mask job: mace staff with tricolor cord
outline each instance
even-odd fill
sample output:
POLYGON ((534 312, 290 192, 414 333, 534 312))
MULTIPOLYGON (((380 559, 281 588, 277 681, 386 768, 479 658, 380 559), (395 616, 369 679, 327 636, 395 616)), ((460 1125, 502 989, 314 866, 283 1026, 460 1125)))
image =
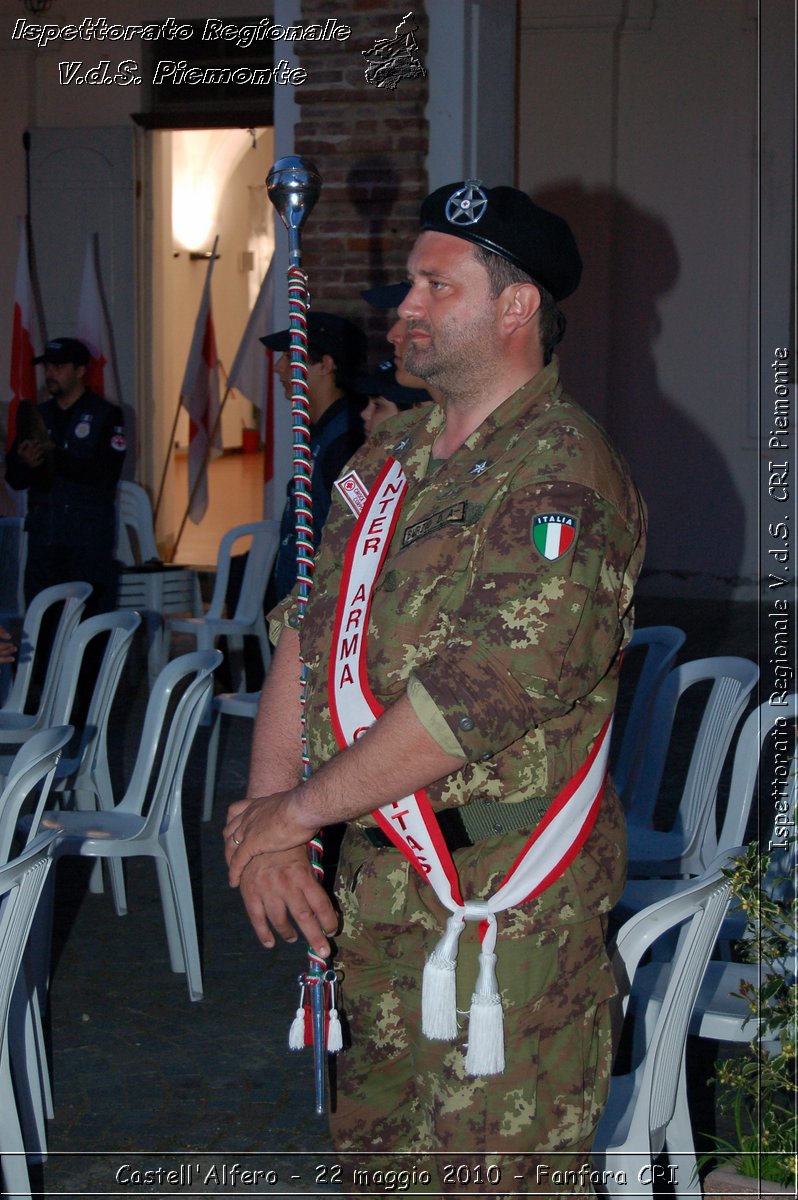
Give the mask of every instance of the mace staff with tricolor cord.
MULTIPOLYGON (((320 195, 321 179, 313 162, 296 156, 287 156, 276 161, 266 179, 267 193, 289 234, 289 265, 287 273, 289 313, 289 354, 291 389, 294 515, 297 552, 299 619, 301 625, 312 587, 314 546, 311 489, 312 462, 310 442, 310 418, 307 379, 307 315, 310 305, 308 278, 302 267, 300 230, 320 195)), ((330 1041, 325 1047, 325 997, 331 995, 330 1022, 337 1021, 334 998, 335 973, 327 969, 325 961, 309 949, 308 969, 300 978, 300 1006, 289 1037, 290 1048, 299 1049, 306 1043, 305 1002, 310 1003, 310 1035, 314 1051, 315 1106, 318 1115, 325 1113, 325 1049, 340 1049, 339 1032, 329 1029, 330 1041)), ((303 779, 309 778, 310 770, 305 713, 306 666, 301 660, 300 688, 303 779)), ((323 879, 321 836, 317 835, 310 843, 311 866, 318 879, 323 879)))

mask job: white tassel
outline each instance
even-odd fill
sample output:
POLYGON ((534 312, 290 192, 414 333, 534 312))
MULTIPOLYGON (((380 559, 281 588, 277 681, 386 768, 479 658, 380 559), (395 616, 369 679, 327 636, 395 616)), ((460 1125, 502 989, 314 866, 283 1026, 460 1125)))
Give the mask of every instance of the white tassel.
POLYGON ((466 1055, 465 1068, 467 1074, 474 1076, 483 1076, 501 1074, 505 1067, 503 1032, 503 1014, 500 995, 496 994, 488 996, 475 993, 472 998, 469 1020, 468 1046, 466 1055))
POLYGON ((337 1008, 334 1007, 330 1009, 329 1016, 327 1046, 328 1053, 338 1053, 343 1047, 342 1031, 341 1024, 337 1008))
POLYGON ((425 964, 422 985, 422 1030, 425 1036, 433 1040, 454 1040, 458 1032, 456 1006, 456 966, 458 941, 464 925, 463 915, 461 910, 448 919, 445 933, 425 964))
POLYGON ((304 1011, 305 987, 302 982, 300 985, 300 993, 299 1006, 296 1011, 290 1027, 288 1043, 291 1050, 302 1050, 305 1046, 305 1015, 304 1011))
POLYGON ((335 988, 337 977, 335 971, 329 971, 325 977, 329 982, 329 1011, 327 1037, 327 1053, 337 1053, 343 1048, 342 1029, 339 1014, 336 1005, 335 988))
POLYGON ((304 1009, 301 1004, 296 1012, 291 1024, 289 1032, 289 1049, 294 1050, 300 1050, 304 1049, 305 1043, 305 1018, 304 1009))
POLYGON ((505 1065, 503 1031, 503 1012, 495 972, 496 956, 494 952, 496 942, 497 930, 495 915, 491 914, 487 917, 488 927, 484 936, 479 961, 479 974, 472 1000, 469 1018, 468 1044, 465 1063, 466 1072, 473 1076, 483 1076, 503 1073, 505 1065))

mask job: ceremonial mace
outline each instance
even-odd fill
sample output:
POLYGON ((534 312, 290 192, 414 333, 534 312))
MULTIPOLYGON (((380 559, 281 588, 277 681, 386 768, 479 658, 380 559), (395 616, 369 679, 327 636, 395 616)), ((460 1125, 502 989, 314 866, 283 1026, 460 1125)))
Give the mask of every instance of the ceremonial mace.
MULTIPOLYGON (((307 314, 310 304, 307 275, 302 269, 300 231, 316 202, 321 191, 321 178, 313 162, 296 156, 288 156, 276 160, 266 179, 267 193, 289 234, 289 266, 287 274, 289 313, 289 340, 293 449, 293 476, 299 594, 299 622, 303 619, 312 584, 314 550, 311 481, 310 421, 307 382, 307 314)), ((290 1048, 299 1049, 311 1038, 314 1054, 315 1105, 317 1115, 325 1113, 325 1049, 334 1050, 341 1048, 334 994, 336 972, 326 969, 326 962, 309 949, 308 969, 300 978, 300 1004, 289 1038, 290 1048), (330 997, 328 1043, 325 1048, 325 1001, 328 992, 330 997), (309 1030, 305 1020, 305 1000, 310 1008, 309 1030)), ((306 666, 302 661, 300 681, 303 778, 308 779, 310 771, 305 713, 306 666)), ((310 843, 311 866, 318 880, 323 878, 321 836, 317 835, 310 843)))

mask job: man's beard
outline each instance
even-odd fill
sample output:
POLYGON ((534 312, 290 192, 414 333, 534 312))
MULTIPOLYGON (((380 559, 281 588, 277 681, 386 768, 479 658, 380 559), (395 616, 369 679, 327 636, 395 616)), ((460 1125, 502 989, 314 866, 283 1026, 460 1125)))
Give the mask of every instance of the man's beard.
POLYGON ((496 344, 493 312, 481 312, 466 325, 452 323, 441 325, 436 334, 422 322, 408 322, 408 335, 415 329, 427 335, 429 340, 419 344, 409 338, 404 355, 404 369, 452 397, 476 392, 494 373, 490 361, 491 348, 496 344))
POLYGON ((402 365, 403 370, 430 383, 430 371, 434 372, 436 364, 433 357, 434 353, 434 344, 429 330, 422 328, 418 323, 410 328, 420 330, 430 336, 430 340, 423 347, 411 340, 408 340, 404 353, 402 365))

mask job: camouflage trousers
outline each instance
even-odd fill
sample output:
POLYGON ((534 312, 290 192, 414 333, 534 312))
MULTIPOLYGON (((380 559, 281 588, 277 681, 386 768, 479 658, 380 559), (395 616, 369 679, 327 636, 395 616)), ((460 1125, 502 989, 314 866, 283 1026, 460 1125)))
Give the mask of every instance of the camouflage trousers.
POLYGON ((432 892, 393 849, 363 851, 361 834, 350 834, 343 852, 337 891, 345 919, 339 947, 343 1002, 352 1044, 336 1061, 337 1088, 330 1120, 334 1146, 340 1153, 346 1194, 384 1194, 405 1190, 417 1195, 592 1195, 589 1150, 608 1090, 612 1053, 609 1005, 615 990, 608 967, 602 918, 502 938, 500 917, 496 970, 504 1008, 506 1070, 502 1075, 474 1078, 464 1072, 469 1004, 476 979, 479 947, 476 926, 468 923, 460 941, 456 988, 461 1034, 455 1043, 432 1042, 421 1034, 420 999, 423 964, 443 929, 446 915, 432 892))

